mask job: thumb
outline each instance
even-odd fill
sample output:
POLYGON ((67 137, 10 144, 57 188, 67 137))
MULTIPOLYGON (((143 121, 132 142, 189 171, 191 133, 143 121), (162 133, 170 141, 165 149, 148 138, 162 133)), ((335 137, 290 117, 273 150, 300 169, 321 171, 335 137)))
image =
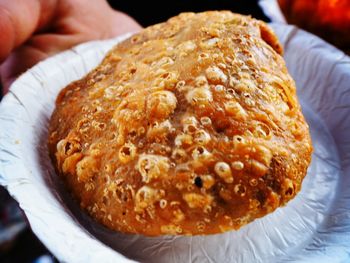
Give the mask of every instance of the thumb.
POLYGON ((19 48, 8 57, 4 63, 0 66, 0 70, 1 82, 3 89, 2 91, 5 95, 8 91, 10 86, 13 82, 18 76, 20 74, 25 70, 29 68, 36 63, 41 60, 46 58, 48 55, 39 50, 33 47, 28 46, 24 46, 19 48))
POLYGON ((45 27, 54 14, 57 0, 10 0, 12 1, 4 0, 0 0, 0 44, 0 64, 12 51, 12 50, 24 43, 33 33, 45 27))

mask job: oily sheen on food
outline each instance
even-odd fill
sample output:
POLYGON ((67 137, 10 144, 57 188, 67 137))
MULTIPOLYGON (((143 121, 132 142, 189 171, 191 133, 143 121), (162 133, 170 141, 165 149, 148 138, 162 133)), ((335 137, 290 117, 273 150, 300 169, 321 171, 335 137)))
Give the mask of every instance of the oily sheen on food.
POLYGON ((304 119, 296 94, 295 84, 288 72, 282 57, 282 48, 272 30, 264 23, 255 19, 226 11, 211 11, 202 13, 183 13, 163 23, 149 27, 117 45, 109 52, 99 66, 90 72, 83 78, 70 84, 60 92, 50 123, 48 143, 50 154, 57 172, 83 210, 100 223, 116 231, 154 236, 161 235, 202 235, 218 233, 236 229, 283 206, 298 193, 311 159, 312 148, 308 126, 304 119))

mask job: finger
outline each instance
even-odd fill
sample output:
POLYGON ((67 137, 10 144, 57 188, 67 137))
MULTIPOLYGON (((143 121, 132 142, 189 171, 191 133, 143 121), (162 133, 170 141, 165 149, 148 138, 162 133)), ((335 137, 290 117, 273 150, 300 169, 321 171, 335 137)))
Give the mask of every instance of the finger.
POLYGON ((85 34, 81 33, 77 34, 68 35, 50 34, 43 34, 35 35, 25 44, 35 48, 50 56, 70 48, 81 43, 94 39, 95 38, 89 38, 89 36, 85 34))
POLYGON ((18 75, 22 73, 33 65, 39 61, 44 59, 48 57, 48 55, 40 50, 34 47, 25 45, 19 48, 9 56, 1 66, 0 69, 1 80, 3 87, 3 94, 7 93, 8 90, 13 81, 18 77, 18 75))
POLYGON ((110 38, 127 32, 138 31, 142 28, 134 19, 122 12, 113 10, 108 4, 106 0, 101 0, 89 1, 87 4, 87 0, 75 0, 73 1, 69 1, 70 5, 64 4, 59 4, 57 16, 64 17, 64 19, 58 19, 53 24, 54 32, 60 34, 72 34, 81 33, 88 37, 85 40, 110 38))
POLYGON ((0 0, 0 62, 4 60, 10 53, 14 49, 25 42, 34 32, 43 28, 49 23, 54 14, 56 4, 57 0, 10 0, 12 1, 4 0, 0 0))
POLYGON ((5 94, 8 90, 13 81, 21 74, 42 60, 61 51, 66 50, 82 42, 89 40, 85 34, 67 35, 44 34, 42 35, 36 35, 31 38, 26 44, 14 50, 3 63, 0 68, 0 74, 3 87, 3 94, 5 94))
POLYGON ((131 32, 137 32, 141 30, 142 28, 134 19, 124 13, 118 11, 114 11, 114 14, 112 15, 111 28, 111 35, 107 37, 110 37, 115 36, 131 32))

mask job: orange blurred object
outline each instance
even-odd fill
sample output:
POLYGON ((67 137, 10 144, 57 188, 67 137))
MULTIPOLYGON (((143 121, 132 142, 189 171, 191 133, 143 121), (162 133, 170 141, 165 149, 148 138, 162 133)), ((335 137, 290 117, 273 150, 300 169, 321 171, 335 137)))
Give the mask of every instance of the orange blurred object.
POLYGON ((344 50, 350 53, 350 0, 278 0, 279 4, 284 15, 289 23, 294 24, 311 32, 316 34, 335 45, 344 50))

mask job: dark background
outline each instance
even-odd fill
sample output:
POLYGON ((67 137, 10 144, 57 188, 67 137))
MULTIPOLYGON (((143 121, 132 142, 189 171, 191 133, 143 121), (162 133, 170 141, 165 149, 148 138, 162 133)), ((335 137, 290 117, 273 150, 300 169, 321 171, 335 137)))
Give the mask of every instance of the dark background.
MULTIPOLYGON (((188 11, 197 12, 209 10, 230 10, 237 13, 246 14, 265 21, 269 21, 258 5, 256 0, 189 0, 167 1, 157 2, 159 1, 144 1, 124 0, 113 1, 109 0, 110 5, 114 8, 128 14, 137 20, 144 27, 157 23, 162 22, 179 13, 188 11)), ((40 242, 31 231, 28 227, 23 231, 13 240, 6 244, 0 244, 0 263, 17 263, 28 262, 37 263, 44 262, 37 259, 43 255, 48 255, 50 262, 57 262, 50 253, 40 242)), ((4 207, 8 204, 12 203, 16 204, 3 189, 0 189, 0 232, 1 230, 1 224, 4 217, 4 207)), ((2 92, 0 92, 0 101, 1 97, 2 92)))
POLYGON ((256 0, 188 0, 166 1, 137 1, 133 0, 115 1, 108 0, 111 6, 128 14, 133 17, 143 26, 147 26, 164 21, 171 17, 183 12, 189 11, 194 12, 198 12, 210 10, 230 10, 234 12, 249 15, 268 22, 267 18, 259 7, 256 0))

